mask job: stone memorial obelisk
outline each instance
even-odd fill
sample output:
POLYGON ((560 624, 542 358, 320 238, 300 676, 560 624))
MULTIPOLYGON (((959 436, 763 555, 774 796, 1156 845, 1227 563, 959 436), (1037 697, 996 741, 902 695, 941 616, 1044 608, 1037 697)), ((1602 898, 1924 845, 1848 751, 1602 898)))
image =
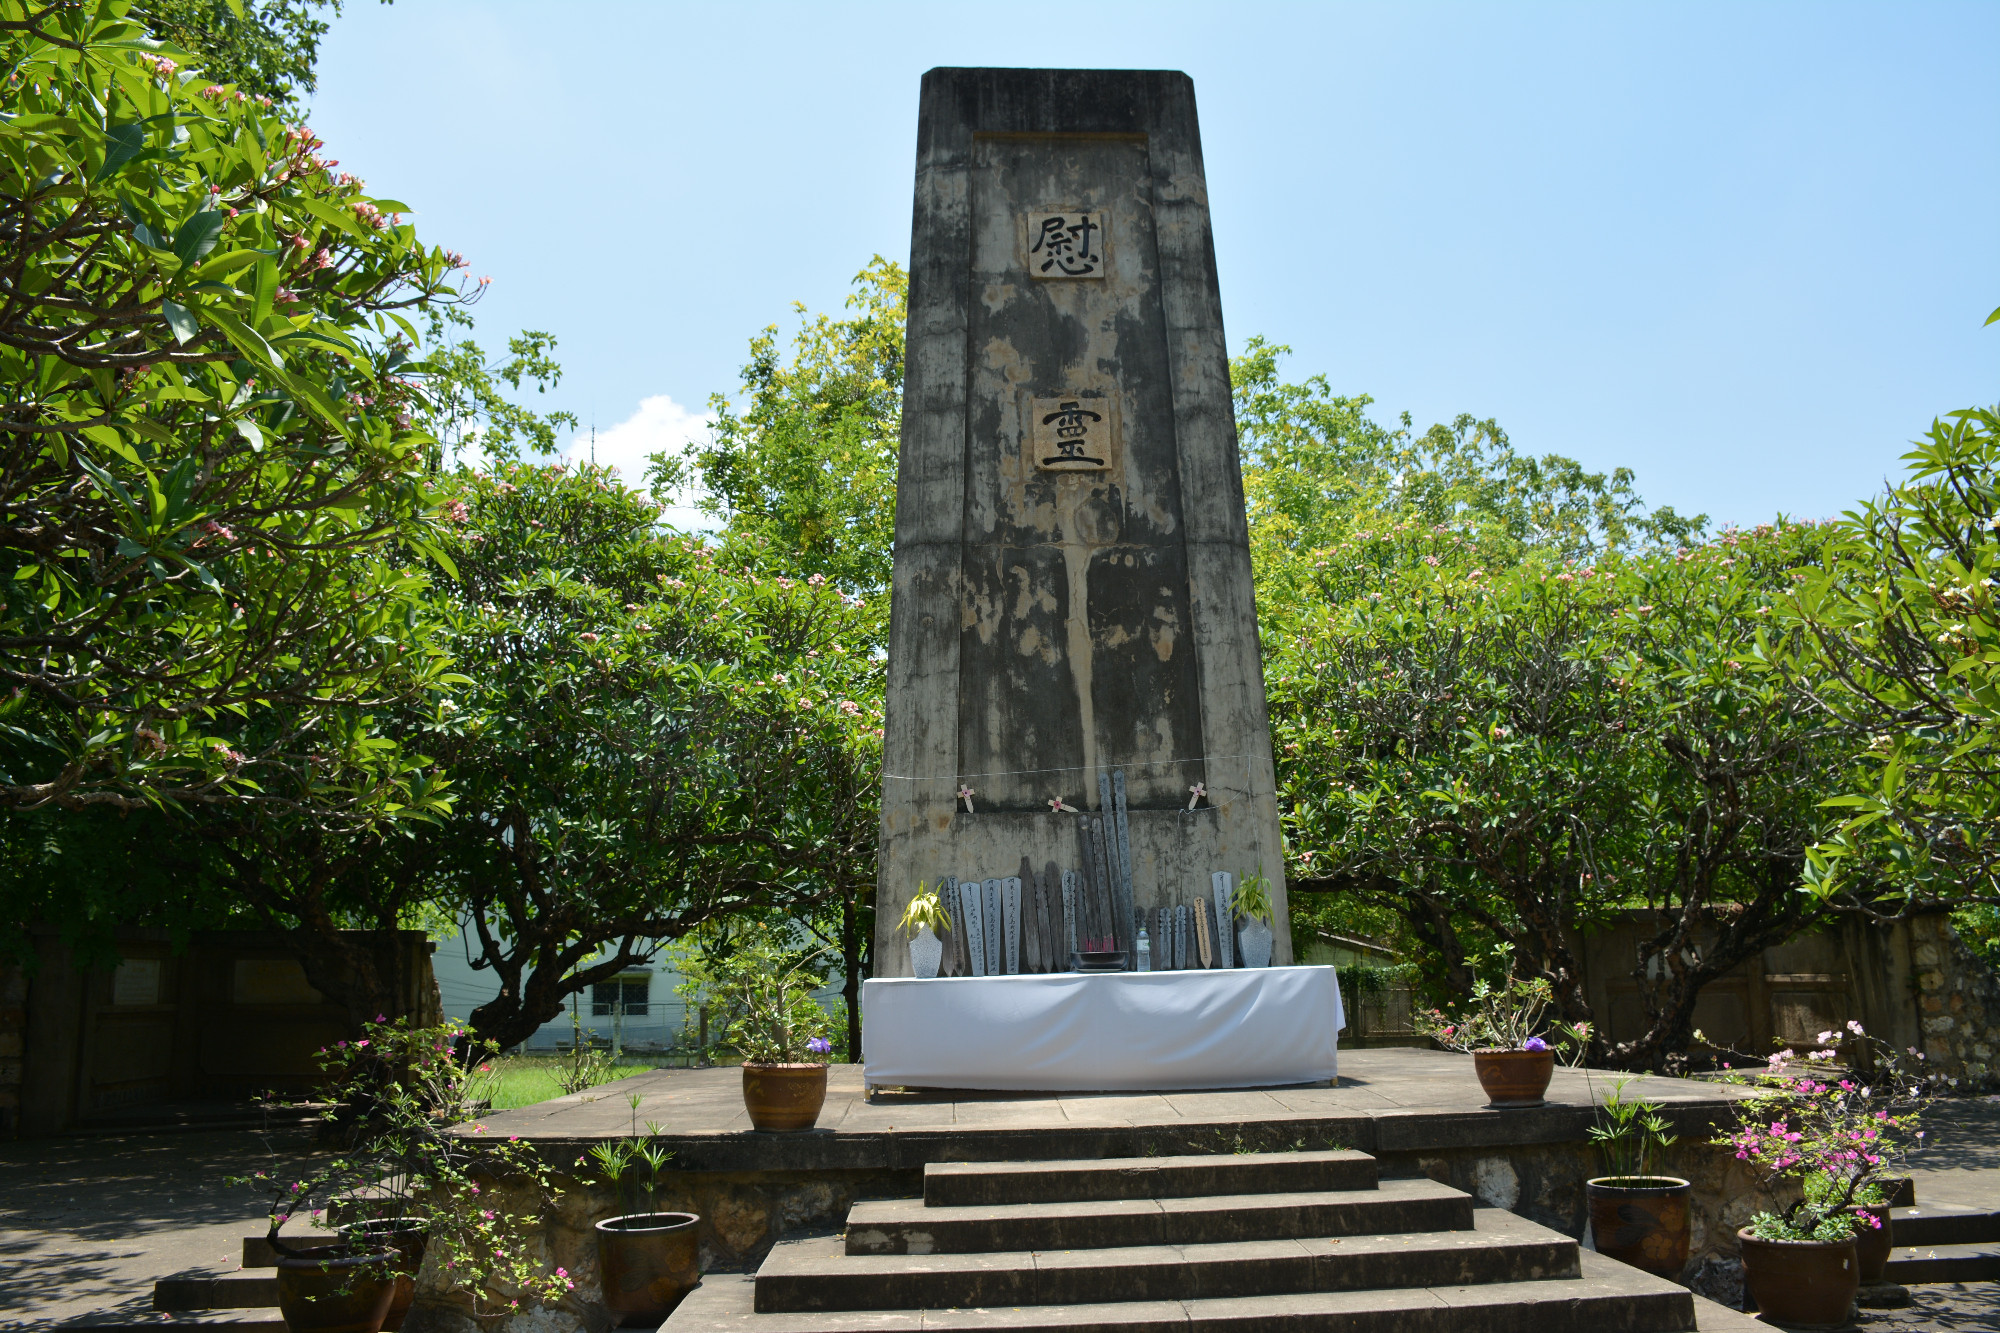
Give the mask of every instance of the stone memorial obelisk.
POLYGON ((875 974, 909 976, 908 952, 895 924, 918 883, 1016 876, 1021 863, 1086 869, 1121 949, 1132 950, 1134 927, 1210 894, 1217 871, 1270 877, 1278 963, 1290 963, 1283 865, 1237 445, 1193 86, 1181 72, 935 68, 922 80, 888 675, 875 974), (1098 856, 1095 870, 1079 854, 1079 824, 1098 856))

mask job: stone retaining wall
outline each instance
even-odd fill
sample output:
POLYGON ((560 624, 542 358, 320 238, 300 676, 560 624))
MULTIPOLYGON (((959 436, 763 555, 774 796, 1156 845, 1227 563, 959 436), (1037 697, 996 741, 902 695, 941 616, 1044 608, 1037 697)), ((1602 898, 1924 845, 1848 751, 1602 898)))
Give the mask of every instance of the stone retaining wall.
MULTIPOLYGON (((757 1171, 682 1171, 663 1178, 656 1208, 701 1215, 700 1244, 703 1271, 753 1271, 781 1235, 803 1228, 838 1228, 859 1198, 912 1198, 922 1194, 922 1167, 757 1171)), ((1483 1144, 1377 1151, 1384 1177, 1426 1176, 1574 1237, 1584 1238, 1587 1215, 1583 1181, 1601 1171, 1597 1151, 1581 1140, 1509 1145, 1483 1144)), ((1691 1260, 1684 1279, 1704 1294, 1741 1293, 1734 1232, 1756 1212, 1772 1207, 1772 1197, 1727 1150, 1706 1144, 1715 1113, 1709 1108, 1685 1108, 1674 1119, 1681 1137, 1659 1169, 1693 1181, 1691 1260)), ((540 1242, 541 1258, 566 1269, 578 1283, 570 1311, 539 1311, 503 1321, 496 1333, 607 1333, 612 1321, 602 1305, 594 1222, 623 1211, 614 1193, 600 1182, 567 1177, 540 1242)), ((1297 1126, 1248 1123, 1238 1128, 1234 1139, 1163 1144, 1161 1151, 1276 1151, 1356 1145, 1297 1140, 1297 1126)), ((463 1300, 441 1295, 435 1273, 426 1271, 406 1333, 473 1333, 463 1300)), ((526 1200, 502 1187, 507 1211, 526 1206, 526 1200)))
POLYGON ((1936 1072, 1960 1081, 1959 1091, 1983 1091, 2000 1087, 2000 1063, 1994 1058, 2000 1047, 2000 975, 1959 938, 1946 915, 1918 916, 1911 924, 1913 943, 1911 954, 1926 1063, 1936 1072))

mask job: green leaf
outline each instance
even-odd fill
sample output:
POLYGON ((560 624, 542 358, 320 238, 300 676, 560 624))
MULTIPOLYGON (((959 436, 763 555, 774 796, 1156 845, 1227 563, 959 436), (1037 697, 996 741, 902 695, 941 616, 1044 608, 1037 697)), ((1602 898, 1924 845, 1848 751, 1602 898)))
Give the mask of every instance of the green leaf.
POLYGON ((261 430, 255 421, 247 417, 237 419, 232 423, 235 431, 250 447, 253 452, 263 450, 265 443, 265 439, 261 430))
POLYGON ((187 308, 172 301, 162 301, 162 311, 173 332, 177 342, 184 345, 197 336, 199 332, 199 326, 192 312, 187 308))
POLYGON ((147 139, 144 121, 110 126, 106 132, 106 149, 104 162, 97 175, 97 181, 102 182, 110 177, 146 148, 147 139))
POLYGON ((225 216, 219 211, 205 205, 184 221, 176 234, 171 248, 185 267, 191 267, 215 248, 226 222, 225 216))

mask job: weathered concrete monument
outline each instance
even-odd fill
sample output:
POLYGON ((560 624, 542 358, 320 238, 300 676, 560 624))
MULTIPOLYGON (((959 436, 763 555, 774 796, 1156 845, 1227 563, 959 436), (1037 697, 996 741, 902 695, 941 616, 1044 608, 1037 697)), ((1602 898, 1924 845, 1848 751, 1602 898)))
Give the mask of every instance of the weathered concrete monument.
POLYGON ((923 78, 918 138, 904 412, 899 470, 875 962, 878 977, 910 975, 898 918, 920 882, 954 881, 944 975, 1068 971, 1082 952, 1124 956, 1098 966, 1133 968, 1139 929, 1147 930, 1154 969, 1231 963, 1228 887, 1259 871, 1270 880, 1276 964, 1290 964, 1283 865, 1235 428, 1193 86, 1181 72, 935 69, 923 78))

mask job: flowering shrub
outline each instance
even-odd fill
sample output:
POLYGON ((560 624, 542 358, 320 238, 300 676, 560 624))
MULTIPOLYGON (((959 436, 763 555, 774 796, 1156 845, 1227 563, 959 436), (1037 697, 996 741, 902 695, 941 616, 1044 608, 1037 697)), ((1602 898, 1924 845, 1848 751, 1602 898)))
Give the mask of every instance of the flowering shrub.
POLYGON ((231 1181, 262 1187, 271 1198, 269 1240, 280 1254, 296 1251, 279 1233, 285 1222, 303 1215, 318 1221, 331 1213, 358 1221, 357 1214, 421 1219, 427 1234, 427 1251, 450 1290, 465 1291, 479 1316, 519 1310, 526 1304, 556 1304, 575 1286, 564 1268, 550 1268, 534 1255, 532 1242, 556 1193, 545 1166, 520 1139, 487 1139, 482 1124, 465 1124, 475 1109, 479 1063, 492 1047, 475 1043, 457 1019, 424 1029, 378 1016, 359 1040, 338 1042, 317 1054, 331 1104, 324 1117, 350 1146, 301 1175, 278 1167, 231 1181), (509 1212, 495 1187, 502 1181, 530 1186, 536 1205, 509 1212))
POLYGON ((1504 980, 1495 986, 1482 978, 1474 982, 1471 1006, 1452 1016, 1438 1009, 1418 1010, 1412 1017, 1417 1032, 1452 1050, 1464 1052, 1504 1050, 1546 1051, 1552 1048, 1581 1052, 1589 1036, 1589 1024, 1558 1025, 1544 1034, 1543 1017, 1554 999, 1551 983, 1544 977, 1516 977, 1511 966, 1511 946, 1502 944, 1492 953, 1507 969, 1504 980))
POLYGON ((1771 1180, 1794 1179, 1801 1184, 1802 1196, 1779 1213, 1758 1213, 1748 1229, 1759 1239, 1783 1241, 1841 1241, 1880 1223, 1853 1206, 1887 1201, 1881 1179, 1923 1135, 1917 1124, 1929 1082, 1886 1045, 1867 1035, 1859 1022, 1850 1020, 1845 1031, 1820 1032, 1819 1047, 1803 1059, 1788 1048, 1770 1056, 1765 1069, 1732 1079, 1758 1087, 1758 1094, 1737 1104, 1737 1127, 1711 1141, 1729 1148, 1771 1180))

